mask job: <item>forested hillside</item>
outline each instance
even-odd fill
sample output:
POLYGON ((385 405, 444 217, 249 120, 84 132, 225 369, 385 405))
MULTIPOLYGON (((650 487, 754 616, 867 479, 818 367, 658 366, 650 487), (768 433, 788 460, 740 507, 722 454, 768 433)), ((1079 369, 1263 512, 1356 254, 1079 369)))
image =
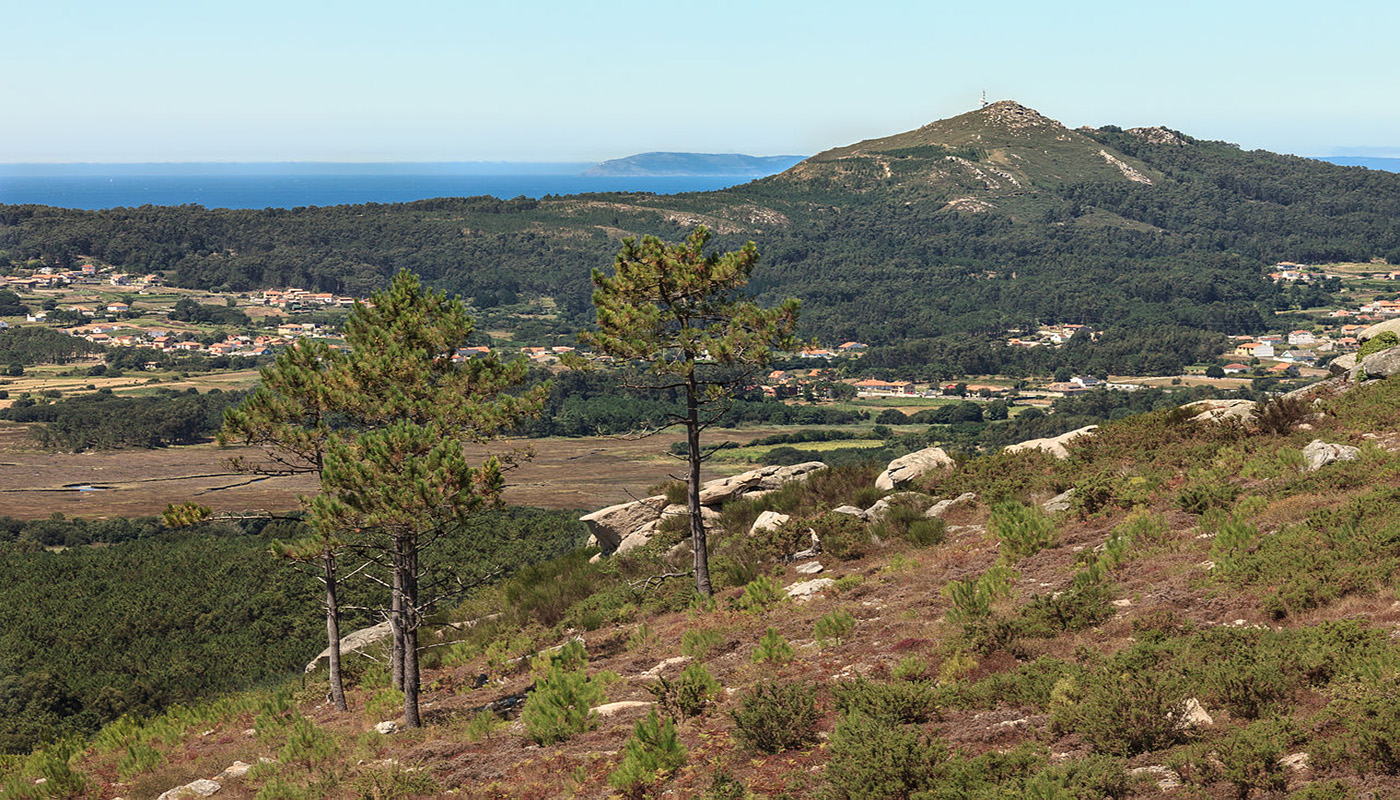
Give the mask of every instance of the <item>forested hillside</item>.
POLYGON ((133 271, 162 270, 179 286, 239 290, 285 285, 365 295, 399 269, 411 269, 438 286, 490 306, 501 293, 555 297, 567 327, 582 328, 591 319, 589 270, 609 264, 624 235, 650 234, 677 241, 697 223, 711 226, 721 249, 755 240, 764 259, 752 285, 762 299, 801 297, 805 334, 883 344, 954 333, 987 332, 1051 321, 1112 325, 1165 324, 1234 334, 1258 330, 1284 300, 1281 289, 1263 278, 1264 266, 1277 261, 1400 260, 1400 176, 1203 141, 1163 128, 1072 130, 1015 103, 1003 102, 907 133, 824 152, 778 175, 723 191, 663 196, 618 193, 530 199, 449 198, 402 204, 251 210, 148 207, 87 212, 31 206, 0 206, 0 259, 64 267, 88 255, 133 271))

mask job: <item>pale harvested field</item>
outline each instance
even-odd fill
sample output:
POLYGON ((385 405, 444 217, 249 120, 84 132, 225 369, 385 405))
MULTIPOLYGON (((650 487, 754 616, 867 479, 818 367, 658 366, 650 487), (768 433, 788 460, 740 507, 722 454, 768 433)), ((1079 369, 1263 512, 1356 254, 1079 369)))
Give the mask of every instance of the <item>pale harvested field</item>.
MULTIPOLYGON (((246 448, 220 448, 214 445, 77 454, 49 453, 32 447, 22 426, 0 421, 0 514, 26 519, 45 518, 58 511, 70 517, 141 516, 158 514, 169 504, 192 500, 222 512, 290 510, 297 507, 297 496, 315 491, 315 481, 307 476, 263 478, 230 472, 224 462, 233 455, 255 456, 257 452, 246 448), (95 487, 93 491, 78 491, 79 485, 95 487)), ((643 439, 594 438, 531 440, 518 443, 533 448, 536 456, 507 475, 506 503, 558 509, 592 509, 644 496, 647 488, 681 473, 682 463, 664 453, 669 445, 683 437, 676 432, 643 439)), ((773 432, 769 430, 717 431, 707 441, 731 438, 744 442, 773 432)), ((746 467, 720 465, 717 469, 732 473, 746 467)), ((478 448, 473 457, 484 458, 487 450, 478 448)))

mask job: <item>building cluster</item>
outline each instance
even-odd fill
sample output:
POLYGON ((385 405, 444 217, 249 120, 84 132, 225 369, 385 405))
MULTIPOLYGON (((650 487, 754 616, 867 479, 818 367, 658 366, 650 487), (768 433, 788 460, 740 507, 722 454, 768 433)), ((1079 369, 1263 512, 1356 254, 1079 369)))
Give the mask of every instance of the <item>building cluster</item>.
POLYGON ((208 355, 234 355, 254 357, 273 354, 274 348, 287 345, 290 340, 282 336, 258 335, 229 335, 222 341, 207 345, 164 329, 154 328, 148 329, 113 323, 99 323, 68 329, 69 334, 99 344, 109 346, 148 349, 170 353, 200 353, 208 355))
POLYGON ((265 290, 251 298, 255 303, 267 306, 280 308, 291 311, 321 307, 352 307, 358 299, 350 296, 341 296, 330 293, 315 293, 304 289, 286 288, 265 290))
POLYGON ((90 285, 107 284, 113 286, 138 288, 164 285, 160 274, 133 275, 115 271, 111 267, 101 268, 93 264, 85 264, 76 269, 66 270, 44 267, 28 275, 0 275, 0 287, 12 290, 29 290, 45 288, 56 288, 73 285, 90 285))
POLYGON ((1031 347, 1040 347, 1044 346, 1057 347, 1068 341, 1074 336, 1086 331, 1093 335, 1097 335, 1085 325, 1065 323, 1040 327, 1031 334, 1018 329, 1013 329, 1006 332, 1011 336, 1005 341, 1008 346, 1031 347))

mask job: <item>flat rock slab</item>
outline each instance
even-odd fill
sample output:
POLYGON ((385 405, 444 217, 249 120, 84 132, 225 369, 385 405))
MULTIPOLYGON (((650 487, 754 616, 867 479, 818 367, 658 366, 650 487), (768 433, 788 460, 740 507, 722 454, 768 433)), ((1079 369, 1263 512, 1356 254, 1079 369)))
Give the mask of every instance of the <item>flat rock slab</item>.
POLYGON ((817 561, 810 561, 797 565, 794 569, 800 574, 806 574, 808 575, 821 573, 824 569, 823 565, 817 561))
POLYGON ((665 659, 660 662, 654 667, 642 673, 641 677, 654 679, 660 676, 665 672, 682 665, 692 660, 690 656, 683 655, 665 659))
POLYGON ((1040 450, 1050 454, 1057 459, 1064 460, 1070 456, 1066 446, 1074 440, 1083 436, 1091 435, 1097 429, 1098 425, 1090 425, 1053 437, 1034 439, 1019 443, 1006 446, 1003 451, 1012 453, 1030 450, 1040 450))
POLYGON ((900 485, 907 483, 932 470, 950 468, 954 465, 954 461, 941 447, 929 447, 892 460, 876 480, 876 488, 885 491, 891 491, 900 485))
MULTIPOLYGON (((340 646, 340 651, 342 658, 347 655, 358 653, 390 638, 392 634, 389 621, 357 630, 341 637, 340 646)), ((323 660, 328 662, 331 648, 327 647, 314 659, 306 665, 305 672, 309 673, 314 671, 323 660)))
POLYGON ((161 794, 157 800, 183 800, 198 797, 209 797, 220 791, 223 787, 218 782, 206 779, 201 779, 167 791, 161 794))
POLYGON ((1349 461, 1359 459, 1360 451, 1358 447, 1332 443, 1328 443, 1315 439, 1303 448, 1302 454, 1305 460, 1304 472, 1309 472, 1318 470, 1327 465, 1337 461, 1349 461))
POLYGON ((972 492, 965 492, 956 498, 941 500, 936 503, 924 512, 924 516, 930 518, 942 518, 949 510, 958 505, 975 501, 978 496, 972 492))
POLYGON ((654 703, 647 701, 616 701, 618 702, 608 703, 597 707, 591 710, 600 717, 608 717, 626 711, 634 709, 642 709, 652 707, 654 703))
POLYGON ((786 592, 788 597, 801 602, 809 599, 816 594, 826 590, 835 585, 835 581, 830 578, 819 578, 795 583, 786 587, 786 592))

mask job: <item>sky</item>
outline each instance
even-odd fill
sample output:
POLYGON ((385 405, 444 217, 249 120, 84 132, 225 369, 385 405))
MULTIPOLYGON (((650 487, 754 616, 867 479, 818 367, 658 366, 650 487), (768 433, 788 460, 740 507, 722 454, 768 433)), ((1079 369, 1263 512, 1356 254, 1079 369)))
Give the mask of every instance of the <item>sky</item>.
POLYGON ((5 42, 0 51, 0 162, 327 161, 597 161, 651 150, 801 155, 910 129, 978 107, 983 90, 989 100, 1015 99, 1069 125, 1163 125, 1200 137, 1293 154, 1400 156, 1400 60, 1393 46, 1400 29, 1400 4, 1393 0, 1104 2, 1035 0, 723 2, 496 0, 336 0, 0 0, 5 42))

